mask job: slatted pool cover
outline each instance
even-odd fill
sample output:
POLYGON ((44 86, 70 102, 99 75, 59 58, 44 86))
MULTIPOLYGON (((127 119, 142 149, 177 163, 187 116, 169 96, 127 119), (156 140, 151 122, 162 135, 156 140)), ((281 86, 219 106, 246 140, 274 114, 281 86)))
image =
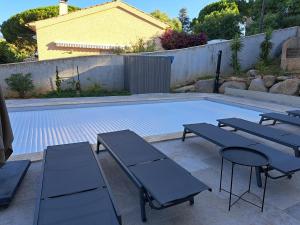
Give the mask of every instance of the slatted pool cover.
POLYGON ((132 130, 141 136, 159 135, 180 132, 183 130, 182 124, 205 122, 215 124, 217 124, 216 120, 222 118, 237 117, 253 121, 258 121, 260 112, 235 106, 204 100, 199 100, 195 101, 168 102, 128 105, 121 105, 81 108, 72 108, 49 110, 11 112, 10 115, 15 138, 14 143, 14 154, 19 154, 43 151, 47 146, 87 141, 93 144, 97 142, 97 134, 103 132, 108 132, 127 129, 132 130))

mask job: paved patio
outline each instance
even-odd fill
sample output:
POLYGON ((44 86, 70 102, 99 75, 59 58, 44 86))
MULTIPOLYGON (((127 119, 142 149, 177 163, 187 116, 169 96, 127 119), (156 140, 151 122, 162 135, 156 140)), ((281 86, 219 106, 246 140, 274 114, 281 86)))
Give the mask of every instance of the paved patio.
MULTIPOLYGON (((218 154, 218 147, 198 137, 192 137, 183 142, 176 140, 172 140, 154 143, 155 146, 212 188, 214 192, 204 192, 196 197, 194 206, 183 204, 163 210, 158 211, 147 208, 148 222, 145 224, 162 225, 231 225, 235 224, 240 225, 300 225, 300 173, 294 175, 292 179, 270 180, 267 191, 265 210, 262 214, 259 209, 252 206, 244 202, 239 202, 228 213, 228 193, 218 191, 220 168, 220 158, 218 154)), ((139 202, 137 189, 135 187, 108 153, 103 152, 99 155, 99 159, 103 167, 113 191, 115 197, 122 216, 124 225, 134 225, 143 224, 140 219, 139 202)), ((31 166, 18 192, 16 197, 9 208, 0 210, 0 225, 32 225, 36 200, 37 190, 41 169, 41 162, 35 162, 31 166)), ((236 171, 234 191, 240 193, 247 187, 248 175, 248 170, 241 167, 236 171)), ((260 141, 292 154, 291 150, 276 144, 239 132, 241 134, 260 141)), ((300 128, 284 125, 277 125, 276 128, 285 129, 299 133, 300 128)), ((226 169, 224 173, 227 186, 229 179, 229 164, 226 164, 226 169)), ((253 180, 253 192, 257 194, 261 194, 261 189, 257 188, 253 180)), ((250 196, 250 199, 257 200, 257 198, 250 196)))

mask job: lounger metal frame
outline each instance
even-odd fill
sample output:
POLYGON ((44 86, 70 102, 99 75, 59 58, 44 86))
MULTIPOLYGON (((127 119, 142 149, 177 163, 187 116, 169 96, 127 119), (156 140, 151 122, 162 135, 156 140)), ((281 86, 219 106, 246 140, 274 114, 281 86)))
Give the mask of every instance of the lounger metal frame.
MULTIPOLYGON (((167 208, 186 202, 189 202, 191 206, 192 205, 194 204, 194 198, 198 193, 191 195, 185 198, 174 201, 166 205, 157 205, 155 204, 155 200, 143 186, 135 177, 132 173, 122 161, 113 151, 108 145, 106 145, 104 140, 98 134, 97 143, 97 148, 96 153, 98 154, 100 153, 100 148, 101 144, 104 148, 101 152, 109 152, 110 154, 135 185, 138 188, 139 192, 141 214, 141 216, 142 221, 145 222, 147 221, 146 210, 146 203, 149 203, 149 206, 153 209, 157 210, 161 210, 167 208)), ((213 190, 209 189, 207 190, 211 191, 213 190)), ((167 155, 166 158, 168 158, 167 155)))
MULTIPOLYGON (((262 179, 261 175, 265 173, 267 173, 269 178, 276 180, 279 179, 287 177, 289 179, 291 179, 294 172, 288 173, 283 173, 283 175, 275 176, 270 175, 268 172, 275 169, 271 166, 267 167, 269 168, 255 167, 256 177, 258 187, 262 187, 262 179)), ((195 134, 200 137, 213 143, 221 147, 227 147, 222 145, 218 142, 203 135, 194 132, 185 127, 185 125, 184 124, 184 129, 182 137, 182 141, 184 142, 186 138, 186 134, 190 134, 191 133, 195 134)), ((255 146, 255 144, 254 142, 253 146, 255 146)), ((247 147, 251 147, 251 144, 250 146, 247 147)), ((256 144, 260 144, 258 143, 256 143, 256 144)))
MULTIPOLYGON (((298 124, 284 120, 277 119, 269 117, 268 114, 260 114, 261 118, 259 122, 259 124, 261 124, 266 121, 273 121, 271 125, 275 125, 277 122, 281 122, 287 124, 293 125, 295 126, 299 126, 299 124, 298 124)), ((281 114, 279 115, 286 116, 292 118, 299 119, 300 121, 299 117, 294 116, 294 117, 287 115, 281 114)))
POLYGON ((300 115, 300 110, 292 110, 290 111, 286 111, 289 116, 298 117, 299 119, 300 115))

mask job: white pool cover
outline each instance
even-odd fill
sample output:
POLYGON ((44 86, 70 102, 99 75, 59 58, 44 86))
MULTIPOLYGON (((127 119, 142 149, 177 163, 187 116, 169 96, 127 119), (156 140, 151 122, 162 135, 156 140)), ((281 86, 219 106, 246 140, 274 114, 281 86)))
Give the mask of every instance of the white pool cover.
POLYGON ((15 138, 14 143, 14 154, 19 154, 36 152, 41 151, 50 145, 63 144, 84 141, 88 141, 91 143, 96 143, 96 135, 99 133, 126 129, 130 129, 142 136, 158 135, 183 131, 182 124, 204 122, 216 124, 216 119, 232 117, 237 117, 255 121, 259 119, 260 112, 230 105, 213 102, 205 100, 172 102, 126 105, 104 106, 99 107, 55 109, 36 111, 27 111, 11 112, 10 115, 15 138))

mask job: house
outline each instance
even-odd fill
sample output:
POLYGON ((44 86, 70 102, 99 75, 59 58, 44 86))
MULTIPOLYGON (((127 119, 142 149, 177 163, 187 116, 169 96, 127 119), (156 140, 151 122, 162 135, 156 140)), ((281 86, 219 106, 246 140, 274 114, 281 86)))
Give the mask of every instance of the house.
POLYGON ((119 0, 106 3, 82 9, 76 12, 68 13, 67 0, 60 0, 60 15, 56 17, 38 21, 27 24, 30 28, 36 32, 39 60, 91 55, 110 53, 117 49, 124 48, 135 43, 140 39, 147 41, 160 35, 170 26, 157 19, 119 0))

